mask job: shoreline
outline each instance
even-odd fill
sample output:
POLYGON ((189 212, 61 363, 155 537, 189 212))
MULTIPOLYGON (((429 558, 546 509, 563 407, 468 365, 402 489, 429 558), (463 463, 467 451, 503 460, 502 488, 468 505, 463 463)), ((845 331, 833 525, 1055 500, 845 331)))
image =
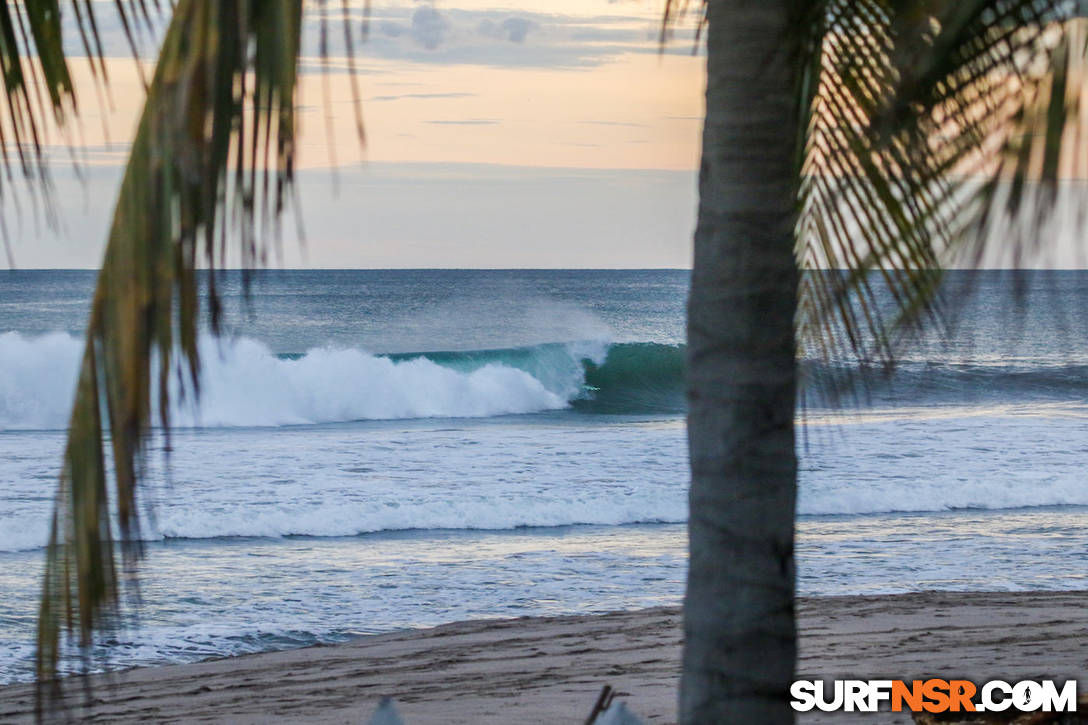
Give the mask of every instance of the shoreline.
MULTIPOLYGON (((232 722, 366 723, 383 695, 393 696, 406 725, 518 722, 583 722, 606 683, 646 723, 674 723, 682 631, 678 606, 602 614, 462 621, 425 629, 364 636, 342 643, 214 659, 192 664, 140 668, 89 676, 94 700, 85 709, 81 677, 66 680, 76 716, 114 723, 161 722, 232 722)), ((798 678, 853 678, 1078 679, 1081 694, 1088 688, 1088 591, 1044 592, 926 592, 896 595, 802 598, 797 601, 801 637, 798 678)), ((34 722, 32 684, 0 685, 0 722, 34 722)), ((801 716, 800 722, 910 723, 909 715, 835 713, 801 716)))

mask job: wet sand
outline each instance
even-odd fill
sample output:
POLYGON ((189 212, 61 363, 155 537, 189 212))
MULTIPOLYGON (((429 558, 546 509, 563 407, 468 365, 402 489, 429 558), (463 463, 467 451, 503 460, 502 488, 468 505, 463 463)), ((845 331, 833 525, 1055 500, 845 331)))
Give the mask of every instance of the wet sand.
MULTIPOLYGON (((657 608, 613 614, 459 622, 430 629, 364 637, 342 644, 244 656, 183 665, 136 669, 92 677, 92 704, 86 708, 78 681, 67 681, 78 707, 69 714, 88 721, 115 723, 366 723, 382 695, 392 695, 407 725, 478 723, 581 723, 589 713, 603 685, 609 684, 646 723, 673 723, 682 631, 677 608, 657 608)), ((1078 693, 1088 692, 1088 592, 924 593, 890 596, 813 598, 800 600, 801 651, 799 677, 1021 679, 1079 679, 1078 693)), ((0 723, 33 722, 33 690, 28 684, 0 687, 0 723)), ((890 723, 910 721, 902 716, 839 714, 802 718, 800 722, 890 723)))

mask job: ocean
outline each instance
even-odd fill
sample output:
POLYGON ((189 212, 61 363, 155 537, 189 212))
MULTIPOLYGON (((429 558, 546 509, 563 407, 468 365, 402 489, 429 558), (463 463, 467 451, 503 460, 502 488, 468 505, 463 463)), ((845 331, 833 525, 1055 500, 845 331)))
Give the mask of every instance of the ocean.
MULTIPOLYGON (((225 276, 225 336, 201 340, 206 367, 200 406, 176 409, 169 466, 163 464, 161 435, 151 437, 145 492, 147 555, 140 568, 140 603, 96 648, 97 666, 122 667, 179 662, 324 642, 463 619, 596 612, 680 603, 685 573, 686 465, 683 382, 683 313, 689 273, 680 270, 356 271, 257 272, 248 299, 236 274, 225 276)), ((836 406, 809 390, 799 432, 798 588, 801 595, 871 594, 927 590, 1051 590, 1088 588, 1088 272, 950 274, 952 327, 907 347, 899 372, 836 406)), ((9 271, 0 273, 0 683, 32 679, 34 636, 44 545, 94 274, 82 271, 9 271)))

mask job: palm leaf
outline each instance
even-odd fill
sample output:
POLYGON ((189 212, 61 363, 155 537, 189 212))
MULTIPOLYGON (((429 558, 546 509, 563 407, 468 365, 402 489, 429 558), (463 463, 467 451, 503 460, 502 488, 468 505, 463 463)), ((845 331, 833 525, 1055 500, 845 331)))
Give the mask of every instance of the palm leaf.
POLYGON ((119 582, 110 514, 114 514, 126 567, 139 556, 138 472, 151 425, 153 390, 157 390, 160 424, 168 427, 172 375, 196 391, 200 365, 197 343, 199 320, 206 313, 217 330, 219 313, 214 271, 222 262, 228 238, 238 242, 244 267, 260 263, 266 255, 266 235, 258 235, 258 220, 278 218, 290 198, 295 150, 295 94, 302 11, 301 0, 179 0, 167 31, 125 172, 94 297, 48 547, 38 637, 37 668, 40 696, 58 687, 56 676, 67 642, 86 648, 117 613, 119 582), (197 267, 207 268, 210 291, 206 310, 200 309, 197 267))
MULTIPOLYGON (((17 176, 46 212, 51 212, 51 191, 45 153, 50 128, 64 126, 80 109, 69 66, 68 52, 62 44, 62 15, 64 10, 58 0, 0 0, 0 76, 5 97, 0 105, 0 202, 12 196, 17 176)), ((72 13, 85 54, 97 83, 104 83, 106 68, 94 4, 89 0, 71 0, 72 13)), ((149 24, 148 10, 142 1, 132 4, 116 3, 113 9, 135 53, 136 44, 132 34, 134 8, 139 7, 149 24)), ((5 227, 0 224, 0 232, 8 252, 8 264, 14 266, 5 227)))
MULTIPOLYGON (((941 324, 946 318, 938 293, 945 263, 977 263, 994 242, 1007 246, 1014 264, 1031 251, 1055 204, 1061 166, 1083 157, 1088 146, 1082 129, 1085 47, 1082 21, 1074 20, 1071 3, 1044 0, 823 0, 802 4, 802 26, 809 34, 803 44, 804 138, 799 141, 800 210, 797 234, 798 263, 811 271, 803 277, 797 324, 801 350, 826 362, 825 371, 857 370, 843 364, 851 358, 862 361, 862 372, 893 367, 905 341, 926 322, 941 324)), ((855 377, 828 375, 816 386, 834 397, 856 385, 855 377)))

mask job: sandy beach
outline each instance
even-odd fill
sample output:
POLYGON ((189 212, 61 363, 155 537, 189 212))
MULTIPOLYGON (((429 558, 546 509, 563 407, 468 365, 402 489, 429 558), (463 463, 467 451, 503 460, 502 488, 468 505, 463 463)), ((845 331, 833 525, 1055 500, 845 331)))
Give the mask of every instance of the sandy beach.
MULTIPOLYGON (((347 643, 209 661, 198 664, 137 669, 93 678, 93 704, 75 713, 96 722, 364 723, 383 695, 394 696, 407 724, 528 722, 533 723, 582 722, 604 684, 612 685, 636 713, 651 723, 672 723, 682 633, 677 608, 659 608, 600 615, 458 622, 431 629, 364 637, 347 643)), ((815 677, 966 677, 971 679, 1078 678, 1081 693, 1088 687, 1088 592, 1029 592, 1021 593, 922 593, 892 596, 811 598, 800 600, 801 644, 800 675, 815 677)), ((0 688, 0 722, 29 723, 33 718, 32 689, 28 684, 0 688)), ((840 715, 802 718, 801 722, 908 722, 900 716, 840 715)))

